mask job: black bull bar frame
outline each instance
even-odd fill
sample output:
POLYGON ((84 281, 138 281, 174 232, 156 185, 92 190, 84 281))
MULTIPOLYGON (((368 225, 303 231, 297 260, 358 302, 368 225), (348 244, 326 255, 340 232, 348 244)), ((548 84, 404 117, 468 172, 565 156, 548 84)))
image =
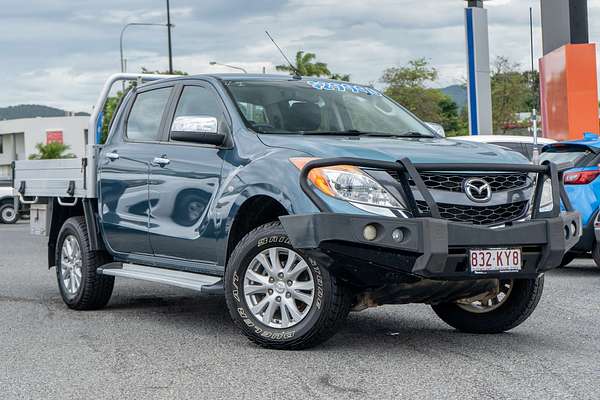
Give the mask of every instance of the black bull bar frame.
POLYGON ((300 175, 300 185, 303 191, 322 212, 330 211, 329 207, 315 192, 307 177, 313 169, 341 165, 346 165, 372 169, 393 170, 399 172, 401 191, 408 197, 404 200, 413 216, 418 217, 426 216, 418 209, 408 178, 412 179, 430 210, 429 216, 433 218, 441 218, 438 207, 418 172, 472 172, 476 173, 483 172, 510 172, 533 173, 537 174, 536 187, 534 194, 534 199, 532 219, 554 217, 559 217, 561 201, 567 211, 573 211, 571 203, 562 184, 564 172, 568 169, 573 168, 573 164, 564 164, 558 165, 547 161, 540 165, 533 165, 470 163, 466 164, 446 163, 427 163, 413 164, 407 157, 395 162, 389 162, 355 158, 331 158, 310 161, 303 168, 300 175), (551 179, 553 201, 553 209, 548 213, 540 213, 539 209, 545 176, 551 179))
POLYGON ((466 267, 466 251, 470 248, 519 247, 523 250, 523 269, 518 272, 487 273, 484 277, 529 278, 559 265, 563 256, 577 241, 581 232, 580 216, 573 209, 562 183, 564 172, 573 165, 545 162, 541 165, 490 164, 480 163, 413 163, 406 158, 393 162, 354 158, 331 158, 309 161, 300 173, 300 187, 321 212, 314 214, 285 216, 280 218, 294 246, 305 251, 332 268, 339 268, 354 275, 350 279, 367 283, 375 269, 382 267, 387 278, 390 273, 409 274, 436 279, 457 280, 479 278, 466 267), (533 197, 531 220, 524 222, 516 222, 499 229, 450 221, 442 219, 436 202, 419 174, 425 172, 471 172, 475 174, 485 172, 505 173, 514 172, 533 174, 537 176, 533 197), (369 215, 333 213, 325 201, 318 194, 308 178, 313 169, 338 165, 348 165, 367 169, 397 171, 399 179, 393 182, 398 192, 406 197, 402 199, 413 218, 397 218, 369 215), (551 210, 542 212, 540 206, 544 183, 549 178, 552 188, 553 203, 551 210), (386 234, 374 241, 367 241, 361 236, 366 224, 377 224, 386 234), (422 213, 417 204, 412 190, 418 190, 429 208, 429 213, 422 213), (400 243, 393 241, 389 233, 398 228, 405 230, 406 239, 400 243), (566 211, 561 213, 561 201, 566 211), (573 226, 577 234, 569 233, 573 226))

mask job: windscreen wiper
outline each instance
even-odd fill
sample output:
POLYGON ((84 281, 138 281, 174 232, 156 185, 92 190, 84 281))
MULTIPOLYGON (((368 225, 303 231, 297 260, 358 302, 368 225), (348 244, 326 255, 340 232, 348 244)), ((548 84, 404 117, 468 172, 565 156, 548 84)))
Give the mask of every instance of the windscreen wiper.
POLYGON ((434 135, 426 134, 416 131, 405 131, 394 136, 413 138, 432 138, 436 137, 434 135))
POLYGON ((345 136, 358 136, 367 134, 367 132, 365 132, 358 130, 350 129, 352 130, 336 131, 309 131, 301 132, 302 135, 324 135, 345 136))
POLYGON ((434 136, 415 131, 406 131, 398 133, 384 132, 361 132, 360 134, 361 136, 380 137, 395 137, 406 138, 406 137, 410 138, 414 137, 423 138, 430 138, 434 137, 434 136))
POLYGON ((348 130, 340 131, 318 131, 302 132, 301 135, 321 135, 344 136, 360 136, 383 137, 408 137, 431 138, 435 136, 429 135, 414 131, 410 131, 398 133, 377 132, 363 131, 352 129, 348 130))

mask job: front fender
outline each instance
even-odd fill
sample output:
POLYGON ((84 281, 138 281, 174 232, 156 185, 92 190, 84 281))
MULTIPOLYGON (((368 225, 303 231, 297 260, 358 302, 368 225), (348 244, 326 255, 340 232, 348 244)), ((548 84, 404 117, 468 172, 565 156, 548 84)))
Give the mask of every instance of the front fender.
POLYGON ((266 196, 280 203, 285 209, 288 214, 319 212, 316 207, 301 190, 298 184, 299 170, 288 161, 289 157, 299 156, 297 152, 278 149, 270 149, 265 154, 246 163, 241 163, 237 160, 226 160, 223 170, 220 191, 216 199, 214 213, 218 264, 224 265, 229 234, 238 212, 244 203, 255 196, 266 196))
MULTIPOLYGON (((289 215, 311 214, 319 213, 318 208, 302 190, 299 183, 300 171, 288 160, 293 157, 306 157, 307 155, 293 150, 269 148, 265 153, 249 162, 240 162, 240 160, 225 160, 219 194, 216 198, 213 215, 216 235, 217 257, 219 265, 224 265, 227 249, 228 237, 239 210, 247 200, 257 196, 266 196, 276 201, 283 206, 289 215)), ((323 195, 328 204, 330 209, 334 212, 349 214, 363 214, 367 213, 342 200, 336 199, 323 195)))

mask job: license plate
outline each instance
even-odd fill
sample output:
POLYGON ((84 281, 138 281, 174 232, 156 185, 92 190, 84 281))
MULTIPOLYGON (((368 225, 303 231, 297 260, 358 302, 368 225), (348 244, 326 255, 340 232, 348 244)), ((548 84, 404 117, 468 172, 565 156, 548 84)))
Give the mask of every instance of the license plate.
POLYGON ((496 249, 473 249, 469 251, 469 261, 471 272, 476 273, 503 272, 516 272, 522 270, 522 254, 521 249, 498 248, 496 249))

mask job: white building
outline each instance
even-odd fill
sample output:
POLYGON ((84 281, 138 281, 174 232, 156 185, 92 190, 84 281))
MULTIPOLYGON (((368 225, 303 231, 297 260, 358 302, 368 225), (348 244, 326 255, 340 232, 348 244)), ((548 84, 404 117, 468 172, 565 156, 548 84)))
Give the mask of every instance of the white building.
POLYGON ((87 129, 89 117, 82 116, 66 117, 32 118, 0 121, 0 177, 11 176, 11 161, 27 159, 32 154, 38 153, 35 147, 38 143, 46 144, 53 141, 58 141, 71 146, 68 152, 80 157, 85 156, 85 148, 87 140, 87 129))

